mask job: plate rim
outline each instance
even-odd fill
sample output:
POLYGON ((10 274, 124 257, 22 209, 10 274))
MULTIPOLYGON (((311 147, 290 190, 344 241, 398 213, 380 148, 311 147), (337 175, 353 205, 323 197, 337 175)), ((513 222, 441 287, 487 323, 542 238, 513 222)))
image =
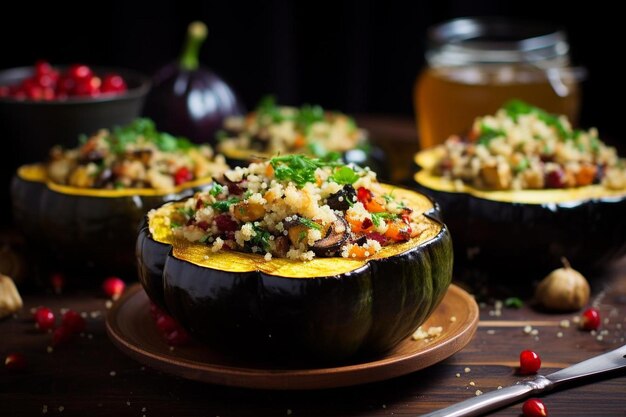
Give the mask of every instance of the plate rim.
POLYGON ((353 364, 319 368, 308 368, 275 369, 242 367, 203 362, 152 351, 126 340, 122 331, 115 322, 121 308, 133 298, 139 296, 146 296, 140 284, 135 284, 112 306, 107 315, 105 324, 107 333, 114 345, 124 353, 136 360, 155 369, 187 379, 233 387, 282 390, 323 389, 365 384, 402 376, 428 367, 446 359, 459 351, 469 343, 476 332, 479 316, 479 309, 473 297, 463 289, 453 284, 447 290, 443 300, 451 294, 462 299, 468 309, 464 322, 459 323, 459 330, 436 343, 417 351, 383 357, 375 360, 353 364), (424 354, 427 359, 418 361, 424 354), (433 351, 437 351, 439 355, 432 355, 433 351))

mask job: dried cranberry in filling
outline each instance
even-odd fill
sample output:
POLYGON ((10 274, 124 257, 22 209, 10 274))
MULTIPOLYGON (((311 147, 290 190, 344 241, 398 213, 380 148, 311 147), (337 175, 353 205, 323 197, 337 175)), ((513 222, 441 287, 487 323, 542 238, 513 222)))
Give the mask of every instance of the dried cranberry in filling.
POLYGON ((214 220, 217 227, 221 232, 233 232, 238 230, 238 223, 231 218, 229 214, 221 214, 216 216, 214 220))

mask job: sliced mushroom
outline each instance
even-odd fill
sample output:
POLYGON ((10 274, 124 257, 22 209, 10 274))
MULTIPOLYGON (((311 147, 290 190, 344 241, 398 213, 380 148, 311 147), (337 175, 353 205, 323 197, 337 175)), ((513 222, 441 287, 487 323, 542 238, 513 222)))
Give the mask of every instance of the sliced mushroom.
POLYGON ((327 199, 327 204, 331 209, 336 210, 345 211, 349 209, 352 203, 356 202, 356 192, 352 185, 348 184, 341 189, 337 192, 330 195, 327 199))
POLYGON ((346 221, 343 217, 339 216, 337 221, 334 222, 328 229, 328 231, 325 237, 315 242, 311 248, 316 255, 322 257, 329 257, 336 256, 340 251, 342 246, 346 243, 350 236, 350 233, 348 225, 346 221))
POLYGON ((279 257, 286 257, 290 245, 289 243, 289 239, 285 236, 279 236, 275 238, 274 243, 275 245, 274 250, 275 254, 279 257))

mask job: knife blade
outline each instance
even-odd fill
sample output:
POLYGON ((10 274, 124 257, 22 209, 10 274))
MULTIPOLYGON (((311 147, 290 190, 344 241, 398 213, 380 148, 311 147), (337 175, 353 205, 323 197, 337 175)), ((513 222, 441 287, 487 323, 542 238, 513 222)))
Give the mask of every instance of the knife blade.
POLYGON ((434 412, 423 415, 422 417, 464 417, 477 416, 519 401, 532 395, 537 395, 566 385, 573 382, 602 374, 620 370, 626 370, 626 345, 619 348, 573 365, 545 376, 538 375, 531 379, 521 381, 514 385, 498 390, 486 393, 434 412))

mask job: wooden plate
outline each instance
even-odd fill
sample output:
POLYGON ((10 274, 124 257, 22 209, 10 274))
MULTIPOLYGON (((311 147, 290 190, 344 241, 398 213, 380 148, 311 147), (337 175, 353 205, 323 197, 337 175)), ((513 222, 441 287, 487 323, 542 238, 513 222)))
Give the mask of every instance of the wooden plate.
POLYGON ((157 329, 149 312, 149 299, 139 285, 135 285, 114 305, 107 316, 106 325, 109 336, 116 346, 131 357, 153 368, 189 379, 230 386, 269 389, 317 389, 347 386, 379 381, 403 375, 425 368, 447 358, 463 348, 471 339, 478 324, 478 306, 469 294, 455 285, 451 285, 441 304, 422 327, 440 326, 444 329, 441 335, 429 341, 407 339, 390 352, 376 360, 347 364, 342 366, 326 368, 282 368, 271 363, 243 359, 218 353, 197 342, 171 350, 157 329), (457 321, 450 321, 454 315, 457 321))

